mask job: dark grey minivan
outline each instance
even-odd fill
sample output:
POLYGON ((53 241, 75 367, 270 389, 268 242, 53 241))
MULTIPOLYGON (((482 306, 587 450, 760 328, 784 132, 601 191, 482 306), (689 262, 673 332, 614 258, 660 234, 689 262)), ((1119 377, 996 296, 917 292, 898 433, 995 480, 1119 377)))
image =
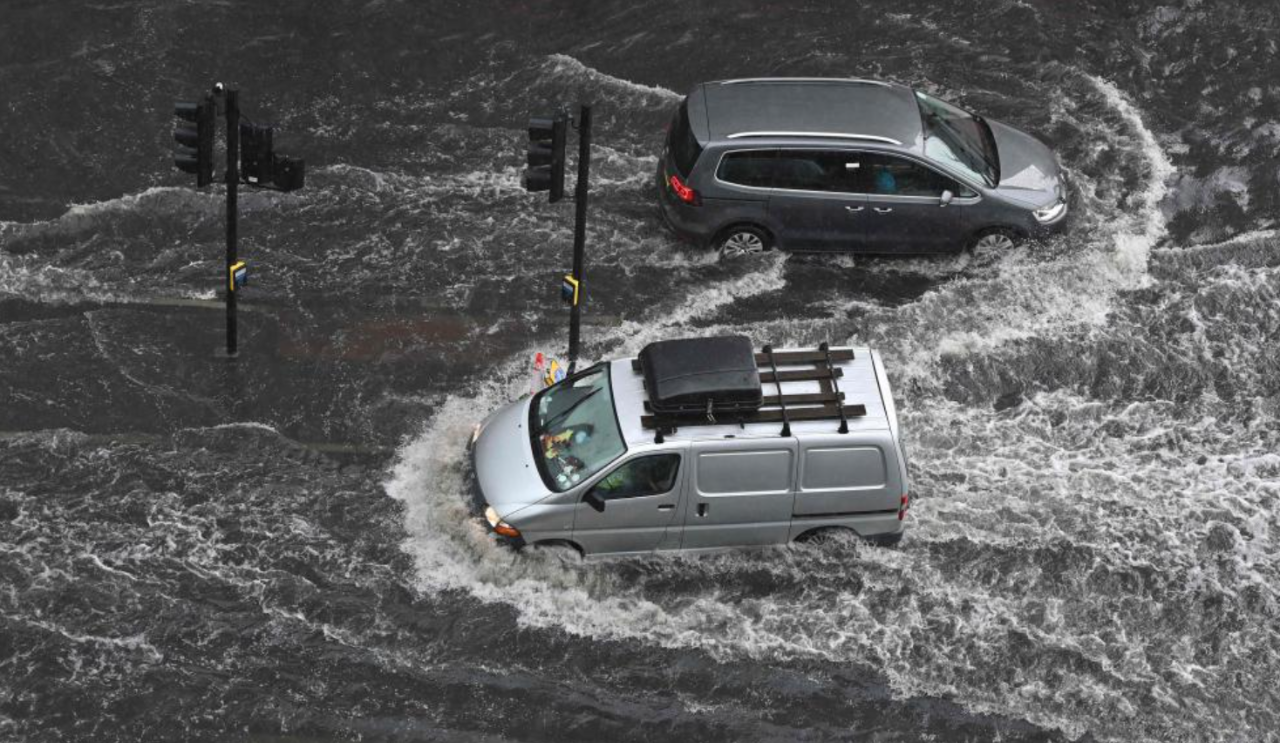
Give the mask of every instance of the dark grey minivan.
POLYGON ((673 118, 658 169, 659 202, 666 222, 679 237, 734 255, 776 247, 796 251, 846 251, 888 254, 949 252, 969 248, 1006 249, 1022 238, 1043 236, 1064 227, 1068 210, 1066 177, 1052 150, 1031 136, 997 121, 988 120, 907 86, 872 80, 812 78, 758 78, 701 83, 683 100, 673 118))

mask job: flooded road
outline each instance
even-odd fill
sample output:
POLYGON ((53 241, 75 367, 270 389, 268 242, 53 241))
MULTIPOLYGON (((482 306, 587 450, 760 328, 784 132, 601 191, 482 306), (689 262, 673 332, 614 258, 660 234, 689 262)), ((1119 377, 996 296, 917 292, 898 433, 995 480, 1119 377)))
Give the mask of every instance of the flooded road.
POLYGON ((0 740, 1274 740, 1280 717, 1280 522, 1280 9, 1259 4, 1051 2, 799 4, 281 2, 270 5, 157 1, 110 4, 15 2, 0 27, 4 143, 0 145, 0 740), (593 562, 499 550, 468 516, 466 438, 483 414, 528 390, 532 354, 563 351, 567 323, 557 286, 571 259, 572 209, 521 189, 526 117, 582 101, 596 104, 584 354, 590 361, 635 352, 654 339, 733 332, 776 344, 869 344, 882 352, 897 395, 915 487, 910 529, 899 550, 838 543, 709 556, 593 562), (697 81, 758 75, 879 77, 913 85, 1035 134, 1056 149, 1072 178, 1074 223, 1067 235, 1002 254, 903 259, 766 255, 726 263, 671 240, 653 206, 652 178, 670 112, 697 81), (241 190, 240 251, 254 272, 241 301, 241 360, 220 361, 223 187, 197 190, 171 166, 171 105, 217 80, 239 86, 246 116, 277 125, 277 149, 307 158, 307 188, 290 194, 241 190))

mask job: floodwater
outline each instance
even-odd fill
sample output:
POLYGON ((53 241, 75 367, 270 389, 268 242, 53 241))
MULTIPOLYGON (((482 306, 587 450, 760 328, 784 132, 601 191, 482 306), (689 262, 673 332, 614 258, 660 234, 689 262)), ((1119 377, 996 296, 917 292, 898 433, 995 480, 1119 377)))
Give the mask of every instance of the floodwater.
POLYGON ((1268 3, 1010 1, 927 3, 492 3, 364 1, 46 3, 10 0, 0 23, 0 740, 245 740, 1275 740, 1280 722, 1280 223, 1280 8, 1268 3), (737 331, 772 344, 869 344, 884 353, 907 438, 915 496, 907 538, 893 551, 844 542, 717 555, 594 562, 498 549, 468 516, 465 438, 484 413, 528 390, 532 353, 562 351, 567 327, 557 279, 571 263, 572 208, 520 189, 525 117, 586 101, 596 104, 584 355, 591 361, 634 352, 653 339, 737 331), (666 123, 683 92, 701 80, 762 75, 868 76, 909 83, 1036 134, 1058 151, 1074 182, 1072 231, 1004 254, 901 259, 767 255, 727 263, 673 242, 654 211, 652 176, 666 123), (223 187, 198 190, 170 165, 170 106, 217 80, 239 87, 246 116, 277 125, 277 149, 307 158, 307 188, 287 194, 241 189, 241 251, 253 274, 242 300, 240 361, 220 360, 223 187))

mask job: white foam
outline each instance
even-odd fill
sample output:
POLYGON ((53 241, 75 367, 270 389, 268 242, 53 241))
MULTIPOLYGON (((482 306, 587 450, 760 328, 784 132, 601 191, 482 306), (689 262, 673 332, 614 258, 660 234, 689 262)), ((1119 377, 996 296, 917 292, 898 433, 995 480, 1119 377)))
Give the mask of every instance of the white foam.
POLYGON ((665 87, 648 85, 634 82, 604 73, 583 63, 575 58, 564 54, 552 54, 547 57, 552 72, 588 82, 594 86, 612 89, 616 92, 623 92, 638 96, 646 103, 667 107, 670 103, 680 100, 683 96, 665 87))
POLYGON ((1130 126, 1149 165, 1147 187, 1141 194, 1137 228, 1118 232, 1114 239, 1116 264, 1122 270, 1137 274, 1145 274, 1149 252, 1166 232, 1166 220, 1160 205, 1167 193, 1167 181, 1176 171, 1138 111, 1123 93, 1112 82, 1086 73, 1085 79, 1089 80, 1103 95, 1110 106, 1117 111, 1130 126))

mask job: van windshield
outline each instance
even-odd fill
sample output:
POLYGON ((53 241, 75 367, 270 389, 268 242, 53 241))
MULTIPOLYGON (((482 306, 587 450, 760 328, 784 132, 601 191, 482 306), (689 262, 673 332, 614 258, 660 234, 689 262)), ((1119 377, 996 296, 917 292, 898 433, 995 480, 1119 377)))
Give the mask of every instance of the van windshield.
POLYGON ((998 186, 1000 178, 999 159, 994 136, 986 122, 981 118, 946 102, 916 91, 916 96, 923 123, 925 136, 925 154, 932 159, 982 181, 990 187, 998 186))
POLYGON ((611 393, 608 364, 601 364, 544 390, 533 398, 530 413, 530 430, 535 462, 546 485, 556 492, 563 492, 595 474, 626 451, 617 421, 611 393))
POLYGON ((687 98, 678 109, 671 123, 667 145, 671 156, 670 160, 682 178, 687 178, 701 154, 702 150, 690 125, 688 117, 687 98))

